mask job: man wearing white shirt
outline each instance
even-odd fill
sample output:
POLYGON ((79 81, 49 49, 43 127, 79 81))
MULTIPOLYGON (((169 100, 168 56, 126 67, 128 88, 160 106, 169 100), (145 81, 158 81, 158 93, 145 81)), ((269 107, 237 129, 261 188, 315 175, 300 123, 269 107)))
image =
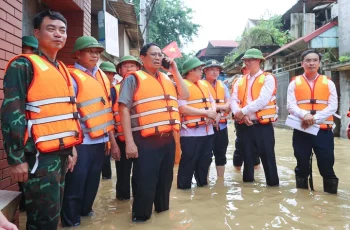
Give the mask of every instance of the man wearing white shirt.
POLYGON ((332 130, 333 122, 333 115, 337 111, 338 105, 337 93, 334 83, 327 77, 318 73, 321 59, 321 55, 314 50, 307 50, 301 54, 302 62, 302 66, 304 69, 304 74, 300 76, 296 76, 289 85, 287 96, 287 108, 290 114, 294 115, 302 120, 301 128, 305 129, 314 124, 320 125, 320 129, 317 136, 312 135, 295 129, 293 135, 293 142, 294 154, 297 161, 297 165, 295 169, 296 179, 296 187, 301 188, 308 189, 308 179, 311 166, 309 162, 313 150, 316 155, 318 167, 321 175, 323 177, 324 191, 329 193, 336 194, 338 185, 338 179, 335 174, 333 169, 334 161, 334 138, 332 130))
POLYGON ((258 152, 264 169, 267 185, 272 186, 279 186, 279 181, 275 157, 274 144, 275 146, 274 130, 272 124, 277 118, 276 94, 277 86, 275 77, 269 73, 263 72, 260 68, 261 62, 265 60, 260 50, 256 49, 248 49, 242 58, 246 67, 250 72, 235 83, 231 101, 231 106, 236 122, 238 122, 237 129, 240 134, 241 148, 244 159, 243 182, 254 182, 254 164, 255 162, 254 151, 258 152))

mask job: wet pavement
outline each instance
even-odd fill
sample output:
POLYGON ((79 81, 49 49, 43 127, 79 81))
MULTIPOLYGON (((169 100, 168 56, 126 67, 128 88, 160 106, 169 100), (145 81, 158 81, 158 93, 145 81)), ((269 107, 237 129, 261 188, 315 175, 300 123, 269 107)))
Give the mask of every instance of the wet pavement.
MULTIPOLYGON (((292 131, 284 129, 275 129, 276 143, 276 156, 280 183, 280 187, 266 187, 264 173, 262 167, 256 170, 254 183, 242 183, 242 173, 233 169, 232 160, 235 134, 233 126, 229 126, 230 142, 227 156, 228 161, 224 178, 217 179, 214 162, 211 166, 209 178, 209 186, 200 188, 194 187, 190 190, 184 191, 176 189, 177 165, 174 169, 174 180, 171 193, 170 210, 163 213, 154 213, 148 222, 140 224, 131 223, 131 201, 120 201, 115 199, 115 187, 116 177, 114 169, 112 180, 102 180, 94 206, 94 217, 82 217, 82 226, 73 228, 78 230, 83 229, 105 230, 126 229, 150 229, 154 230, 163 229, 179 230, 192 229, 198 230, 205 229, 270 229, 274 228, 287 229, 350 229, 350 176, 350 140, 335 138, 335 171, 340 180, 339 184, 338 195, 324 194, 322 181, 314 157, 313 170, 315 192, 295 189, 294 169, 296 161, 293 155, 292 142, 292 131)), ((25 229, 25 213, 21 213, 20 220, 21 229, 25 229)))

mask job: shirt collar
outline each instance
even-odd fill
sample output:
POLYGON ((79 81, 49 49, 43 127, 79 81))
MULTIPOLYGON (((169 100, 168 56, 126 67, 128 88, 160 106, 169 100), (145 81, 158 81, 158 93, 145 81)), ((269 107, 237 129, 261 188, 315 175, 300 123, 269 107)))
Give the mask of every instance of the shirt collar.
POLYGON ((54 60, 53 62, 49 60, 45 54, 41 51, 39 50, 35 50, 34 53, 40 56, 41 57, 42 57, 52 64, 57 68, 59 68, 59 64, 56 58, 55 62, 54 60))
MULTIPOLYGON (((149 72, 143 67, 142 66, 141 70, 149 74, 149 72)), ((156 78, 158 78, 159 74, 159 71, 157 71, 155 77, 156 78)))
POLYGON ((256 74, 252 76, 249 74, 248 75, 248 79, 254 79, 263 73, 264 72, 260 69, 256 74))
POLYGON ((306 80, 310 82, 314 81, 318 78, 319 74, 318 72, 316 76, 313 80, 309 80, 306 76, 304 72, 303 76, 306 80))
POLYGON ((92 69, 92 73, 87 69, 81 65, 79 63, 75 62, 74 67, 90 75, 90 76, 95 77, 98 70, 98 67, 96 66, 92 69))

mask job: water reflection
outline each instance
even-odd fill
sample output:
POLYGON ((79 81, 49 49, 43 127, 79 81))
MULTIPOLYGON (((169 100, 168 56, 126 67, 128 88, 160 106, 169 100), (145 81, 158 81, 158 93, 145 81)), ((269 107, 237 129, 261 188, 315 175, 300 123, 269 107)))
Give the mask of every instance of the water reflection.
MULTIPOLYGON (((336 138, 335 143, 335 172, 340 179, 338 195, 331 195, 323 193, 323 184, 317 168, 315 160, 313 169, 315 192, 295 189, 294 169, 296 162, 293 155, 291 140, 292 132, 284 129, 276 129, 276 152, 278 169, 280 180, 280 187, 267 187, 262 167, 255 171, 255 183, 242 183, 242 173, 234 169, 232 165, 232 159, 234 139, 234 132, 230 132, 230 143, 225 177, 220 179, 216 178, 215 164, 212 164, 209 177, 209 186, 202 188, 196 188, 195 183, 190 191, 176 190, 176 180, 177 166, 174 170, 174 181, 171 193, 171 210, 160 214, 154 213, 151 219, 143 224, 132 224, 131 219, 131 205, 129 201, 119 201, 115 199, 115 174, 111 180, 102 181, 94 207, 95 216, 82 218, 82 226, 74 229, 112 230, 117 229, 140 229, 145 230, 150 229, 154 230, 163 229, 179 230, 194 229, 270 229, 274 228, 285 229, 350 229, 350 180, 348 175, 350 171, 350 160, 348 156, 349 140, 336 138)), ((22 212, 20 222, 23 230, 25 225, 25 218, 22 212)))

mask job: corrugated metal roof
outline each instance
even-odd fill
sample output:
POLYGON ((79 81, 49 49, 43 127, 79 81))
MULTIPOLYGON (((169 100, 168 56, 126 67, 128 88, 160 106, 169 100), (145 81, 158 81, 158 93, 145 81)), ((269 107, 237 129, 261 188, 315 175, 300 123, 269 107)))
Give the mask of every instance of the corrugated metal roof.
POLYGON ((308 35, 305 36, 297 39, 283 46, 267 56, 266 59, 267 59, 279 53, 300 43, 307 43, 316 37, 333 27, 339 24, 335 21, 333 21, 319 28, 313 32, 308 35))

